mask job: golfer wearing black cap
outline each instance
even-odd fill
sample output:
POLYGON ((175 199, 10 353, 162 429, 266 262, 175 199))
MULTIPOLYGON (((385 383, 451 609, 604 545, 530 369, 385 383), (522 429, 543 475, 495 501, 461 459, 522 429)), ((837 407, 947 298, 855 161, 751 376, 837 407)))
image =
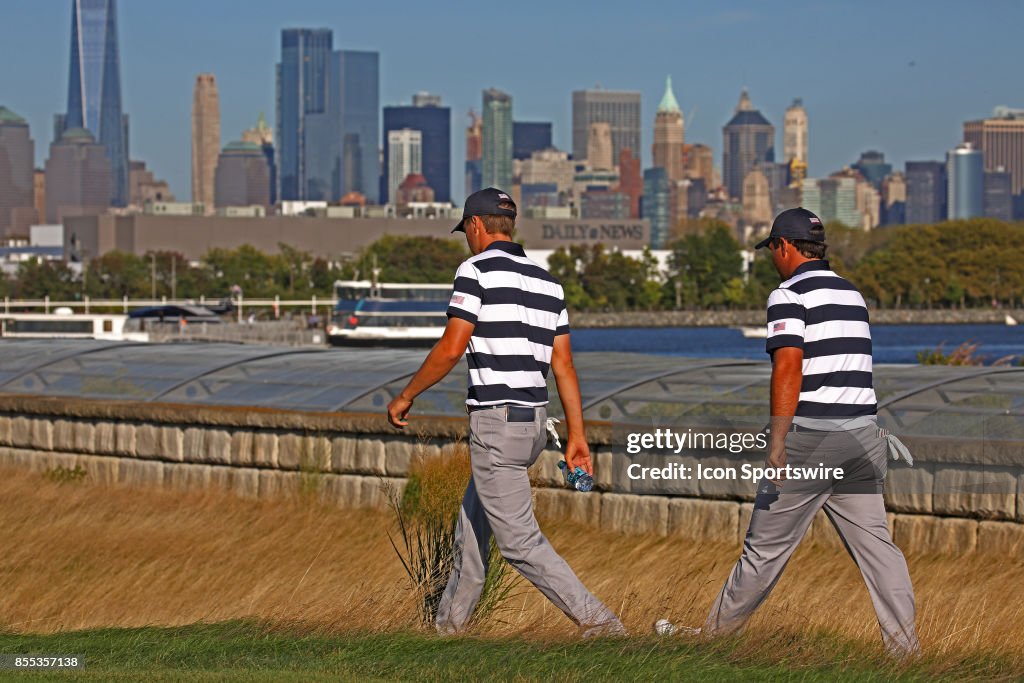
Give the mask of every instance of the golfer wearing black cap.
MULTIPOLYGON (((770 442, 766 466, 773 468, 826 465, 843 468, 843 474, 818 482, 780 476, 760 481, 741 556, 714 604, 702 630, 708 635, 739 630, 768 595, 819 510, 823 509, 861 571, 874 606, 885 645, 893 654, 917 653, 914 595, 905 559, 890 537, 882 493, 887 464, 887 440, 876 424, 876 401, 872 378, 871 338, 866 304, 853 284, 832 271, 826 259, 825 230, 819 218, 803 207, 783 211, 774 221, 770 235, 756 246, 770 249, 772 261, 784 281, 768 298, 766 350, 772 357, 770 442)), ((660 633, 673 632, 671 623, 655 624, 660 633)))
POLYGON ((463 498, 456 533, 453 570, 437 610, 436 627, 442 633, 456 633, 466 626, 481 595, 486 576, 489 544, 492 534, 504 558, 589 635, 625 633, 617 617, 584 586, 543 535, 534 516, 527 468, 534 463, 546 444, 547 373, 550 366, 554 373, 568 428, 567 463, 593 472, 584 430, 579 389, 571 354, 568 319, 562 286, 543 268, 526 257, 523 248, 512 240, 517 209, 508 194, 492 187, 474 193, 466 201, 462 219, 452 232, 463 231, 473 256, 460 265, 455 276, 445 332, 408 385, 388 406, 388 418, 395 427, 403 428, 414 398, 447 375, 468 349, 469 387, 467 401, 472 476, 463 498))

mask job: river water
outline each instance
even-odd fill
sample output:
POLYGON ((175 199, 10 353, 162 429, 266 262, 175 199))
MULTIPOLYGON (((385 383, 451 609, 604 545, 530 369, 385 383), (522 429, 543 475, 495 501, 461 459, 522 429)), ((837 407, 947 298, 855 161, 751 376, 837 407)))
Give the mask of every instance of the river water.
MULTIPOLYGON (((712 358, 767 359, 764 339, 746 339, 738 329, 718 327, 681 327, 677 328, 594 328, 572 330, 572 344, 574 351, 605 351, 632 352, 712 358)), ((1003 356, 1024 356, 1024 325, 1014 326, 981 324, 977 325, 872 325, 873 356, 875 363, 917 363, 917 352, 934 349, 942 344, 947 352, 964 342, 979 343, 978 354, 986 356, 989 363, 1003 356)))

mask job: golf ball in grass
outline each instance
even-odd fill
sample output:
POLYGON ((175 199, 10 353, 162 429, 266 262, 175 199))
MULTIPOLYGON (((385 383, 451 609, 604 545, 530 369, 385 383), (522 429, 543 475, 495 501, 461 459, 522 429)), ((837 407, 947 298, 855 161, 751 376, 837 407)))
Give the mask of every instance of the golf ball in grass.
POLYGON ((654 625, 655 632, 659 635, 671 635, 676 631, 676 627, 666 619, 659 619, 654 625))

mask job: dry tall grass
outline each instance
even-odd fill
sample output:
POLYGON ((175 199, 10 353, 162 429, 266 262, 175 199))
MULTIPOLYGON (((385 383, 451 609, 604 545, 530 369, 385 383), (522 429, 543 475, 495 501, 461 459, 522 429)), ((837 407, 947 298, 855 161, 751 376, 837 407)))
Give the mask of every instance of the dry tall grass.
MULTIPOLYGON (((247 617, 306 623, 329 629, 377 631, 416 627, 416 601, 386 535, 393 519, 384 512, 322 508, 299 500, 260 503, 215 493, 205 495, 99 486, 88 482, 60 483, 27 473, 3 470, 0 474, 0 586, 0 629, 41 632, 104 626, 173 625, 247 617)), ((594 592, 620 614, 629 629, 646 634, 653 619, 666 616, 685 624, 699 624, 737 556, 737 548, 673 539, 613 535, 548 519, 544 525, 554 544, 594 592)), ((919 605, 918 623, 924 649, 951 664, 973 654, 997 655, 1024 673, 1024 608, 1024 558, 979 555, 960 558, 909 557, 919 605)), ((876 649, 879 637, 867 593, 851 560, 840 552, 806 545, 799 550, 775 591, 751 623, 752 642, 786 642, 811 651, 814 643, 802 634, 821 629, 876 649)), ((500 617, 478 626, 480 635, 554 639, 573 636, 571 623, 528 585, 521 584, 500 617)))

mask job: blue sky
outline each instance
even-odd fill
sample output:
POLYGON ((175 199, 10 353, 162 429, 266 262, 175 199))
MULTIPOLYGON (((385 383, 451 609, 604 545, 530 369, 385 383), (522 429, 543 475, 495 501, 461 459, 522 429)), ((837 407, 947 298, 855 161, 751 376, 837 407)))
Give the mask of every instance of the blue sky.
MULTIPOLYGON (((217 75, 220 92, 223 143, 233 140, 263 112, 274 122, 274 65, 278 58, 281 27, 327 27, 333 29, 335 48, 372 49, 381 52, 381 105, 406 103, 418 89, 439 93, 453 110, 453 190, 461 199, 464 113, 471 107, 479 110, 482 89, 493 86, 513 94, 516 120, 553 120, 556 146, 571 147, 570 91, 600 84, 606 88, 640 90, 643 94, 645 164, 649 163, 653 115, 669 73, 686 119, 686 141, 710 144, 721 164, 721 127, 731 114, 742 86, 749 87, 753 101, 777 128, 777 147, 781 147, 782 113, 794 97, 803 97, 810 119, 810 174, 824 175, 856 160, 862 149, 877 148, 900 167, 908 159, 938 159, 960 139, 962 121, 985 116, 999 103, 1024 108, 1024 86, 1017 47, 1024 20, 1024 4, 1013 0, 861 2, 560 2, 525 0, 500 7, 478 2, 291 0, 122 0, 119 9, 124 106, 131 118, 131 158, 144 160, 181 200, 190 195, 190 106, 195 74, 209 70, 217 75)), ((53 114, 66 108, 71 0, 5 0, 4 22, 0 23, 0 103, 29 119, 40 166, 51 141, 53 114)))

